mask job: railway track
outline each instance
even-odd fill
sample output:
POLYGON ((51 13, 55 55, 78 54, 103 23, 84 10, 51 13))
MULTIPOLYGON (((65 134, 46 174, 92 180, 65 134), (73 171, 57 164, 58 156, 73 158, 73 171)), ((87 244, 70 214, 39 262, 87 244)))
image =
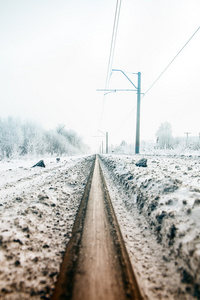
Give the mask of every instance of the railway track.
POLYGON ((123 240, 120 230, 112 205, 101 168, 98 158, 97 156, 94 165, 90 174, 89 178, 74 225, 72 237, 67 247, 52 299, 54 300, 58 299, 95 300, 105 299, 112 300, 116 299, 120 300, 131 299, 137 300, 142 298, 141 293, 136 280, 123 240))

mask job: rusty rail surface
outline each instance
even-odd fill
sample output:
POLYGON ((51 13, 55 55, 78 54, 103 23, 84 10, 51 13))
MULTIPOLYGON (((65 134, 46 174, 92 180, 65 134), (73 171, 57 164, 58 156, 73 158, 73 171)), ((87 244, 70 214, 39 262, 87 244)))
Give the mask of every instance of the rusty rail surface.
MULTIPOLYGON (((113 252, 111 260, 113 260, 113 268, 116 268, 115 275, 120 286, 120 290, 118 291, 119 297, 116 299, 130 299, 139 300, 143 298, 131 265, 130 261, 115 214, 103 174, 98 158, 97 156, 95 162, 92 168, 79 209, 73 229, 73 233, 66 250, 60 272, 52 299, 54 300, 63 299, 76 299, 89 300, 86 297, 88 291, 82 292, 81 289, 89 289, 85 283, 89 286, 93 283, 93 279, 91 276, 85 280, 84 277, 88 273, 87 268, 87 263, 84 264, 84 259, 91 255, 86 252, 86 255, 81 253, 88 250, 88 246, 85 247, 84 242, 85 236, 84 232, 89 230, 87 225, 84 229, 86 216, 88 216, 87 209, 91 207, 91 204, 88 205, 88 201, 92 202, 90 194, 91 186, 93 186, 93 182, 94 172, 98 172, 99 176, 98 187, 101 186, 101 193, 103 196, 103 209, 105 213, 105 221, 102 222, 107 224, 105 228, 106 234, 110 236, 111 244, 110 248, 113 252), (92 278, 92 283, 90 282, 90 278, 92 278), (79 279, 82 280, 79 285, 79 279)), ((94 290, 93 292, 93 296, 89 295, 89 299, 115 299, 117 293, 115 290, 115 297, 110 294, 106 295, 107 287, 102 287, 102 281, 100 284, 98 290, 98 281, 95 288, 98 295, 94 297, 94 290), (102 294, 104 289, 104 295, 102 294)), ((92 214, 93 218, 97 216, 98 212, 96 211, 92 214)), ((98 270, 92 275, 94 277, 98 270)), ((91 258, 95 261, 95 256, 91 258)), ((93 187, 93 195, 95 195, 93 187)), ((102 265, 105 263, 102 260, 102 265)), ((116 286, 118 284, 111 284, 116 286)), ((112 286, 111 288, 111 292, 112 294, 112 286)), ((114 286, 113 288, 113 294, 114 292, 114 286)))

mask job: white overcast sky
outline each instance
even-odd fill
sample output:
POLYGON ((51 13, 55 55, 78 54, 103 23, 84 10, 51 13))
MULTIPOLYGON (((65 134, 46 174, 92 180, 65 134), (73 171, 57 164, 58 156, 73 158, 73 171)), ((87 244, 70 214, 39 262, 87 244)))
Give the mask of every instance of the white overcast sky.
MULTIPOLYGON (((136 104, 137 96, 135 92, 125 92, 108 94, 105 98, 102 120, 100 125, 103 101, 103 93, 95 91, 105 87, 106 76, 113 26, 116 1, 112 0, 103 0, 99 1, 89 0, 0 0, 0 96, 1 102, 0 117, 19 116, 22 120, 31 119, 41 123, 44 128, 54 128, 61 123, 76 131, 90 142, 99 142, 99 138, 94 137, 102 134, 97 131, 109 132, 110 143, 119 143, 123 140, 130 142, 135 142, 136 104)), ((142 72, 142 92, 145 92, 192 35, 200 25, 200 0, 122 0, 121 10, 113 66, 126 72, 142 72)), ((155 133, 162 121, 171 123, 174 136, 184 136, 185 131, 198 136, 200 131, 200 29, 183 51, 160 79, 142 100, 141 113, 141 139, 155 139, 155 133)), ((121 74, 113 73, 110 83, 110 87, 117 88, 132 88, 126 78, 121 74)), ((137 84, 137 76, 128 74, 133 81, 137 84)))

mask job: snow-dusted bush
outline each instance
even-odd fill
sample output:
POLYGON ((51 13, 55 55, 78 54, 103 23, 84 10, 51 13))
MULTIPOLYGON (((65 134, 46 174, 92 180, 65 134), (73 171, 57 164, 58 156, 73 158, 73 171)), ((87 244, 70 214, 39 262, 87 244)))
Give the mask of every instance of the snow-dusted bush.
POLYGON ((120 144, 120 145, 110 147, 112 148, 112 152, 116 154, 124 154, 129 155, 134 154, 135 148, 134 150, 134 145, 132 144, 128 144, 123 140, 120 144))
POLYGON ((77 148, 80 148, 81 144, 81 139, 77 134, 76 132, 70 129, 71 130, 66 130, 65 127, 66 126, 60 125, 57 128, 57 133, 58 131, 59 135, 63 136, 69 143, 70 144, 77 148))
POLYGON ((66 138, 55 130, 50 130, 45 132, 45 139, 46 143, 45 148, 45 152, 49 153, 52 155, 56 154, 57 155, 61 155, 65 153, 71 154, 70 144, 66 138))

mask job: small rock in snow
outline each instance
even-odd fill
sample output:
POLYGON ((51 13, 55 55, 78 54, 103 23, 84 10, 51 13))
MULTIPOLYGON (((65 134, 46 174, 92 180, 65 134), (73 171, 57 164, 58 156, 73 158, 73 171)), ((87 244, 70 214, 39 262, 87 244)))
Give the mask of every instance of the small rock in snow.
POLYGON ((34 167, 44 167, 45 169, 45 165, 43 160, 41 160, 33 166, 32 165, 32 169, 34 167))
POLYGON ((16 197, 16 201, 20 202, 21 203, 23 201, 22 198, 18 197, 16 197))
POLYGON ((20 261, 18 260, 16 260, 14 264, 16 267, 20 265, 20 261))
POLYGON ((47 195, 43 195, 39 194, 38 197, 39 200, 42 201, 46 199, 50 199, 49 198, 47 195))
POLYGON ((136 161, 136 166, 143 167, 147 167, 147 159, 143 158, 141 159, 137 162, 136 161))
POLYGON ((200 205, 200 199, 196 198, 198 199, 195 199, 194 204, 194 206, 196 206, 200 205))

